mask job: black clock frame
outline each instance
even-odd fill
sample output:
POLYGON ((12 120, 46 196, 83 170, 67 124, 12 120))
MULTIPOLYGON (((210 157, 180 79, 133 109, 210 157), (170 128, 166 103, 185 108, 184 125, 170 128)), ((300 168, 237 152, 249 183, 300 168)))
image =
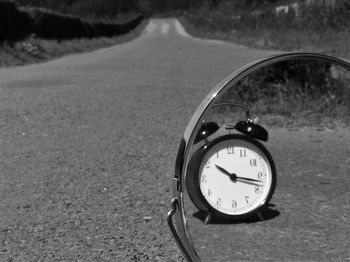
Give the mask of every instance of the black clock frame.
POLYGON ((188 175, 186 181, 186 186, 188 194, 191 200, 194 204, 200 211, 207 212, 210 217, 220 219, 227 221, 234 221, 243 220, 251 217, 258 214, 262 210, 266 208, 272 197, 274 193, 276 186, 277 181, 276 168, 274 161, 270 153, 264 145, 255 139, 249 136, 235 133, 236 134, 227 134, 217 137, 211 141, 203 145, 198 149, 195 152, 190 158, 188 166, 188 172, 192 173, 188 175), (200 173, 200 168, 203 159, 209 150, 215 145, 220 142, 227 140, 234 140, 232 139, 240 140, 244 140, 254 145, 259 148, 266 157, 269 163, 271 170, 271 174, 272 178, 270 191, 266 197, 264 202, 256 208, 247 213, 238 215, 229 215, 221 212, 215 209, 210 205, 202 194, 200 188, 200 183, 199 179, 200 173))

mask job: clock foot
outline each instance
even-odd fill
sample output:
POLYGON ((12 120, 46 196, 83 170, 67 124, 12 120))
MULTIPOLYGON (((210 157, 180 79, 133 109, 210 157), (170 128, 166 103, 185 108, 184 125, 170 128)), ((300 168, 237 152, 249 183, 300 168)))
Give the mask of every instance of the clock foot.
POLYGON ((264 221, 264 218, 261 212, 258 212, 257 214, 258 218, 262 221, 264 221))
POLYGON ((208 212, 204 220, 204 224, 206 225, 209 224, 212 219, 213 218, 212 213, 208 212))

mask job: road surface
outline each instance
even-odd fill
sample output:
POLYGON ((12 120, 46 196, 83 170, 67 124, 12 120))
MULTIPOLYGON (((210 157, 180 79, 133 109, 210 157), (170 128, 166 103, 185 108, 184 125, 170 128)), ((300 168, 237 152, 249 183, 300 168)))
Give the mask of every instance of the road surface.
MULTIPOLYGON (((20 67, 0 69, 0 133, 1 144, 0 163, 0 261, 181 261, 181 256, 170 234, 165 221, 172 195, 170 189, 178 145, 187 122, 204 96, 225 76, 247 63, 277 52, 257 50, 218 41, 199 40, 189 36, 176 20, 151 20, 141 37, 130 42, 90 53, 68 56, 45 63, 20 67)), ((273 130, 270 150, 276 157, 280 186, 273 199, 278 215, 264 222, 230 226, 229 232, 240 238, 236 247, 226 241, 213 249, 202 231, 194 235, 199 252, 206 258, 217 249, 226 248, 219 259, 231 260, 228 256, 251 261, 274 260, 321 260, 330 257, 341 260, 349 257, 349 176, 344 176, 349 170, 349 130, 323 131, 304 130, 292 132, 273 130), (337 169, 336 176, 327 177, 322 170, 324 166, 337 169), (333 149, 329 154, 319 155, 326 148, 333 149), (307 155, 312 163, 304 163, 307 155), (305 172, 310 176, 304 181, 305 172)), ((190 218, 193 223, 193 231, 200 230, 201 226, 194 218, 190 218)), ((228 231, 216 224, 214 233, 228 231)), ((216 234, 217 242, 226 238, 216 234)))

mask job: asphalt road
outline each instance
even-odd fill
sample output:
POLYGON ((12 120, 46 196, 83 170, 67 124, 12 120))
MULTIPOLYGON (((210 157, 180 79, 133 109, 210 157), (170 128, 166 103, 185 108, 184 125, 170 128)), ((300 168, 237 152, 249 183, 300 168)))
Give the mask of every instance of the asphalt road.
MULTIPOLYGON (((85 54, 72 55, 46 63, 14 68, 0 68, 0 137, 0 261, 181 261, 181 256, 170 234, 165 221, 171 198, 170 186, 178 145, 186 124, 200 102, 214 85, 231 72, 248 63, 277 52, 256 50, 223 42, 199 40, 186 35, 175 20, 152 20, 141 37, 131 42, 85 54)), ((234 259, 255 261, 268 260, 326 260, 330 257, 340 261, 350 258, 349 247, 349 178, 348 174, 350 141, 348 129, 333 131, 300 130, 292 132, 273 130, 270 147, 279 170, 280 184, 273 201, 278 214, 263 222, 227 226, 217 225, 211 227, 218 241, 213 248, 197 219, 191 218, 196 246, 204 258, 213 261, 219 256, 215 250, 227 250, 220 255, 220 260, 229 261, 234 259), (233 232, 237 245, 232 246, 220 232, 233 232), (336 170, 335 175, 328 178, 326 168, 336 170)))

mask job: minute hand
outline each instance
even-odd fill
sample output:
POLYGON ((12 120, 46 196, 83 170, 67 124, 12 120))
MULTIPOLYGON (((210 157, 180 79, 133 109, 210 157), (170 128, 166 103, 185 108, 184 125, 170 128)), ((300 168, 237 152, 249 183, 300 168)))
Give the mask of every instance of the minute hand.
POLYGON ((242 180, 254 182, 257 182, 261 183, 262 181, 254 179, 242 177, 237 176, 237 179, 242 180))
POLYGON ((228 172, 228 171, 221 167, 217 165, 215 165, 217 169, 223 173, 224 174, 230 177, 230 179, 234 182, 238 181, 244 183, 252 185, 262 186, 262 181, 248 178, 242 177, 240 177, 233 173, 228 172))
POLYGON ((237 181, 248 184, 258 186, 264 186, 261 183, 263 182, 258 180, 246 178, 240 177, 235 178, 237 179, 237 181))

